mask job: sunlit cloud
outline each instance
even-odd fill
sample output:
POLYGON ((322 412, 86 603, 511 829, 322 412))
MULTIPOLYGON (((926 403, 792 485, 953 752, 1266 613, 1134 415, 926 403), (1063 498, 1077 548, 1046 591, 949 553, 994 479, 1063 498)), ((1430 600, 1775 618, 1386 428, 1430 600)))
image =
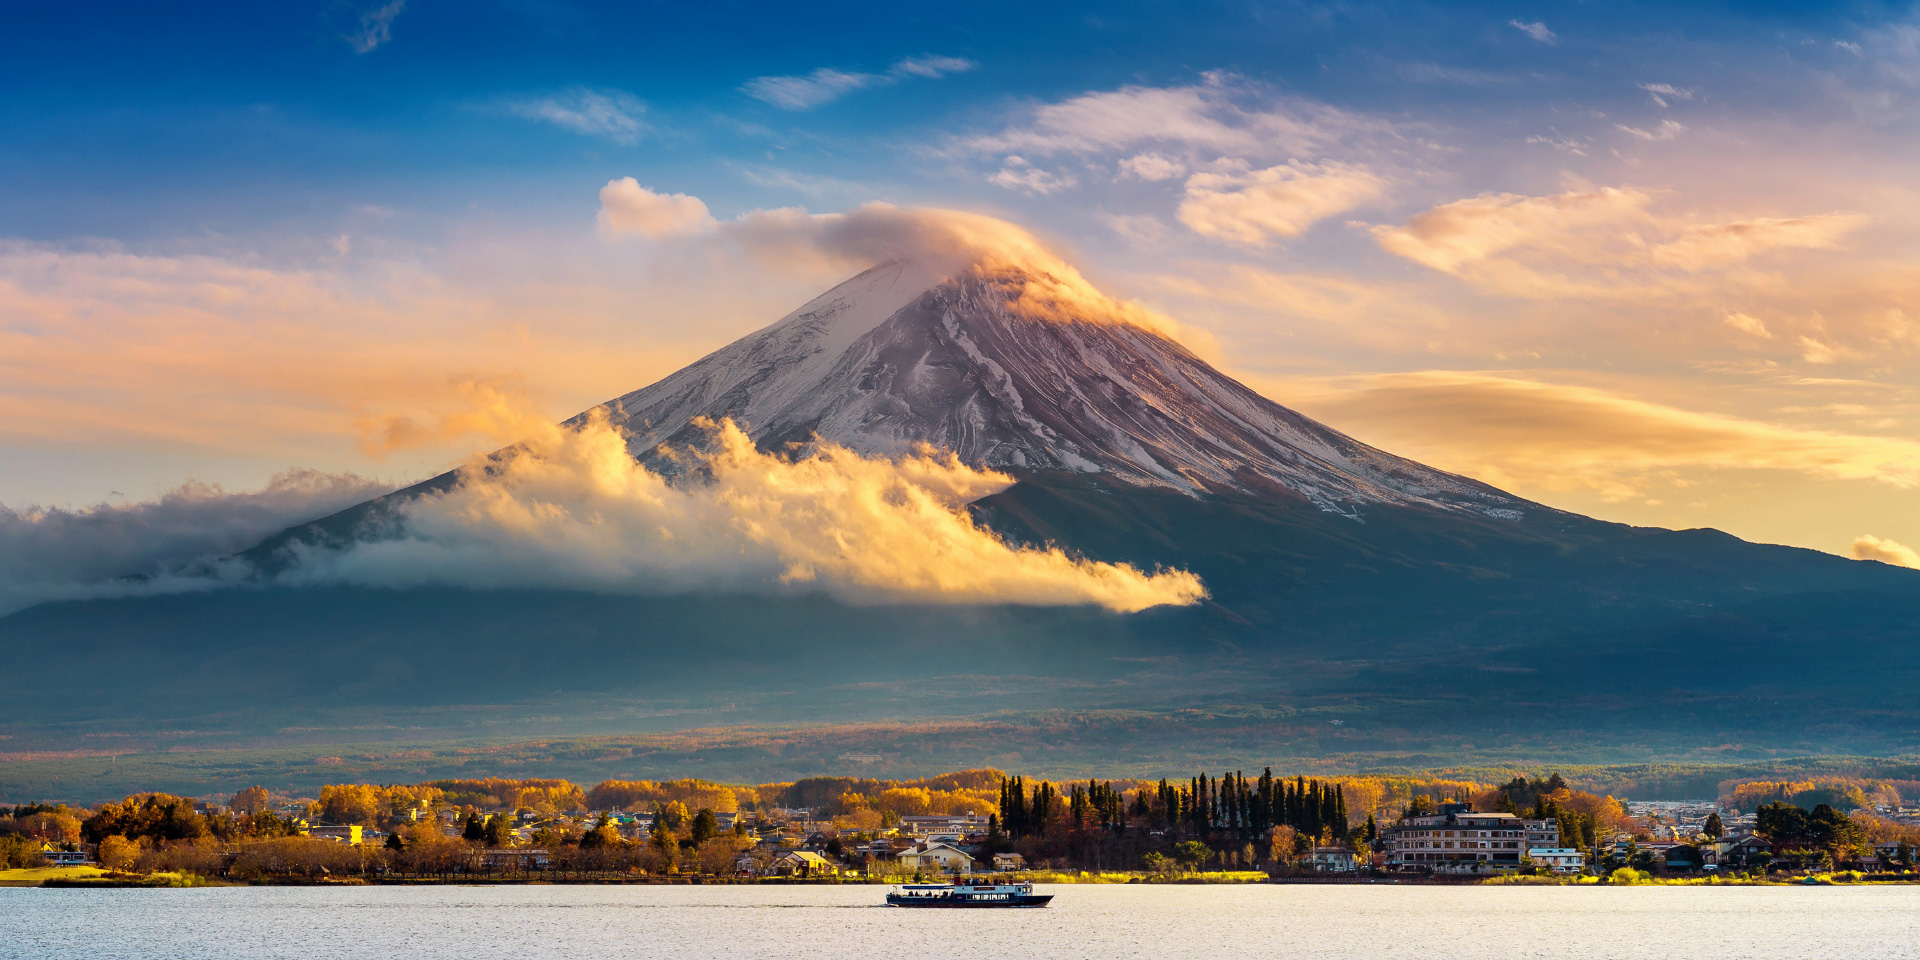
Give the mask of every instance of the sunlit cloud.
POLYGON ((624 434, 596 417, 576 431, 548 427, 500 454, 477 458, 462 470, 456 486, 403 505, 399 530, 340 549, 294 549, 295 566, 278 579, 295 584, 345 583, 378 586, 542 587, 638 594, 821 593, 854 603, 945 603, 1092 604, 1125 613, 1163 604, 1190 605, 1206 595, 1198 579, 1185 571, 1143 572, 1132 567, 1075 559, 1054 548, 1013 547, 974 523, 964 504, 1012 486, 1012 477, 970 467, 932 449, 901 459, 868 458, 823 442, 795 459, 762 452, 731 421, 712 425, 712 450, 683 453, 702 467, 676 486, 631 458, 624 434))
POLYGON ((1652 288, 1677 288, 1681 284, 1653 275, 1670 269, 1690 273, 1732 265, 1777 251, 1829 249, 1868 220, 1863 214, 1841 213, 1703 224, 1650 210, 1655 194, 1635 187, 1575 191, 1549 196, 1487 194, 1445 204, 1416 215, 1400 227, 1378 226, 1372 230, 1382 249, 1440 271, 1458 276, 1489 292, 1528 297, 1644 295, 1652 288))
POLYGON ((601 232, 606 236, 639 235, 657 239, 709 232, 716 228, 717 222, 701 199, 684 194, 661 194, 642 186, 631 176, 609 181, 600 191, 601 206, 598 215, 601 232))
POLYGON ((1861 535, 1851 544, 1851 555, 1856 559, 1877 561, 1897 566, 1920 569, 1920 552, 1896 541, 1879 538, 1872 535, 1861 535))
POLYGON ((1185 195, 1177 211, 1180 222, 1202 236, 1239 244, 1260 246, 1273 236, 1294 237, 1321 220, 1382 196, 1387 183, 1364 167, 1334 163, 1322 164, 1290 163, 1254 171, 1243 161, 1223 161, 1207 172, 1196 173, 1186 181, 1185 195))
POLYGON ((1647 474, 1729 469, 1790 471, 1824 479, 1877 481, 1905 491, 1920 486, 1920 441, 1791 427, 1741 417, 1685 410, 1590 387, 1558 384, 1494 373, 1426 371, 1304 381, 1285 388, 1310 410, 1379 445, 1420 455, 1436 465, 1497 484, 1544 490, 1586 487, 1613 498, 1637 497, 1647 474))

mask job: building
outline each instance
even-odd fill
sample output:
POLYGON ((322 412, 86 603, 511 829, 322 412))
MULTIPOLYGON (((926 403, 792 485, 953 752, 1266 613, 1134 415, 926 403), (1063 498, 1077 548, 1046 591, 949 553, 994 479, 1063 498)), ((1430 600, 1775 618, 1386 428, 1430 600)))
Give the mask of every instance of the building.
POLYGON ((59 850, 43 847, 41 855, 51 867, 66 867, 89 866, 94 865, 93 859, 84 851, 73 851, 59 850))
POLYGON ((1546 869, 1557 874, 1575 874, 1583 872, 1585 865, 1583 852, 1576 848, 1552 847, 1540 847, 1528 849, 1528 857, 1536 867, 1546 869))
POLYGON ((920 871, 957 874, 967 874, 975 871, 976 863, 973 857, 963 850, 944 842, 931 841, 901 852, 897 857, 903 866, 920 871))
POLYGON ((300 832, 304 835, 317 839, 329 839, 356 845, 363 843, 363 827, 359 825, 349 825, 318 823, 305 826, 300 832))
POLYGON ((817 852, 804 850, 786 850, 775 856, 772 862, 772 871, 778 874, 807 878, 814 878, 838 876, 838 867, 831 861, 817 852))
POLYGON ((1316 847, 1312 853, 1311 866, 1316 872, 1331 873, 1353 873, 1357 871, 1358 865, 1354 851, 1343 847, 1316 847))
POLYGON ((1437 813, 1406 817, 1382 834, 1387 869, 1404 872, 1481 873, 1518 868, 1522 850, 1560 847, 1557 819, 1527 820, 1510 813, 1485 813, 1473 811, 1470 803, 1443 804, 1437 813))
POLYGON ((547 869, 550 864, 550 855, 548 850, 536 848, 496 848, 485 851, 481 856, 482 863, 490 869, 521 872, 547 869))
POLYGON ((906 816, 901 818, 900 829, 908 835, 918 837, 962 839, 967 836, 986 834, 989 824, 987 816, 961 815, 941 816, 906 816))
POLYGON ((992 856, 993 869, 997 872, 1019 871, 1026 869, 1026 863, 1023 856, 1017 853, 997 853, 992 856))

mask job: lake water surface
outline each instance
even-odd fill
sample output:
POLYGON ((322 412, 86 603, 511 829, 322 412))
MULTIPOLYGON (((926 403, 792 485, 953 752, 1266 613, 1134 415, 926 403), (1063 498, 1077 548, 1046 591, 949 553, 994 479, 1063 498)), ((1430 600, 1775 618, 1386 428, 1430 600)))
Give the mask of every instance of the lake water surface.
POLYGON ((508 958, 957 958, 1129 958, 1229 960, 1233 958, 1627 958, 1920 958, 1920 887, 1653 887, 1627 888, 1249 885, 1245 886, 1053 886, 1054 904, 1045 910, 928 911, 878 907, 885 887, 591 886, 260 888, 105 890, 0 889, 0 956, 11 958, 405 958, 413 960, 508 958))

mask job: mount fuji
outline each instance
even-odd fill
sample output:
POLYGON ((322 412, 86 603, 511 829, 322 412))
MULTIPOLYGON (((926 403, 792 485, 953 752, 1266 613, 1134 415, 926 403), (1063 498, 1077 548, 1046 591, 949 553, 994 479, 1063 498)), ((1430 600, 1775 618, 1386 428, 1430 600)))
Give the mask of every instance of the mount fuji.
POLYGON ((1213 368, 1175 340, 1142 324, 1107 302, 1030 304, 1054 280, 1014 268, 968 271, 954 278, 909 262, 891 262, 866 270, 778 321, 653 384, 609 402, 602 411, 628 432, 634 456, 657 464, 656 449, 699 443, 695 418, 736 419, 765 447, 823 439, 865 454, 896 455, 923 444, 952 451, 969 464, 1023 473, 1096 474, 1130 486, 1200 492, 1264 493, 1307 500, 1323 510, 1351 513, 1366 504, 1421 505, 1516 520, 1533 505, 1485 485, 1384 453, 1268 400, 1213 368))
MULTIPOLYGON (((1741 540, 1718 531, 1635 528, 1568 513, 1376 449, 1260 396, 1184 348, 1162 317, 1100 293, 1069 267, 988 261, 952 268, 909 257, 880 262, 777 321, 652 384, 581 413, 569 425, 606 421, 624 431, 627 454, 677 484, 701 484, 681 451, 709 442, 711 420, 733 419, 762 451, 785 453, 820 441, 879 458, 934 448, 1017 481, 967 506, 975 522, 1012 545, 1054 546, 1087 560, 1192 571, 1211 594, 1205 602, 1123 615, 1092 607, 846 604, 815 596, 627 595, 553 588, 295 587, 272 578, 304 549, 344 548, 391 535, 409 501, 460 482, 449 474, 275 535, 240 556, 265 578, 251 589, 44 604, 0 619, 0 656, 50 683, 24 684, 0 706, 0 728, 28 743, 66 744, 51 732, 102 729, 284 730, 312 742, 698 727, 720 723, 858 721, 1062 708, 1160 711, 1179 722, 1194 711, 1286 719, 1337 710, 1344 749, 1388 753, 1448 750, 1446 736, 1561 757, 1576 749, 1644 758, 1729 742, 1769 750, 1895 753, 1920 749, 1920 714, 1902 692, 1920 681, 1920 572, 1741 540), (1841 649, 1869 651, 1879 683, 1865 688, 1841 649), (1528 734, 1515 734, 1513 717, 1535 718, 1528 734)), ((986 751, 929 763, 988 762, 986 751)), ((1331 750, 1312 737, 1284 750, 1331 750)))

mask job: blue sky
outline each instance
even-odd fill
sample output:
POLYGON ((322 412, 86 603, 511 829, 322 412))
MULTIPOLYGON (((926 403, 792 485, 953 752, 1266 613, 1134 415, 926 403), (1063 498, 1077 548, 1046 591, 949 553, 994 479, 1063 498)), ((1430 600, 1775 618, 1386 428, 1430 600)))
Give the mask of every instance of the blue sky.
POLYGON ((432 419, 488 383, 551 418, 634 388, 784 313, 849 267, 743 260, 724 227, 748 212, 789 206, 830 214, 875 201, 986 212, 1035 231, 1106 288, 1181 318, 1205 354, 1259 388, 1374 443, 1574 509, 1633 522, 1703 526, 1845 553, 1859 535, 1920 542, 1920 297, 1915 95, 1920 95, 1920 15, 1897 4, 683 4, 400 2, 22 8, 0 42, 0 337, 0 504, 72 504, 149 497, 191 478, 251 489, 289 466, 402 480, 435 471, 491 438, 456 435, 410 451, 370 450, 363 424, 396 414, 432 419), (596 227, 604 185, 629 176, 649 195, 698 197, 715 229, 616 237, 596 227))

